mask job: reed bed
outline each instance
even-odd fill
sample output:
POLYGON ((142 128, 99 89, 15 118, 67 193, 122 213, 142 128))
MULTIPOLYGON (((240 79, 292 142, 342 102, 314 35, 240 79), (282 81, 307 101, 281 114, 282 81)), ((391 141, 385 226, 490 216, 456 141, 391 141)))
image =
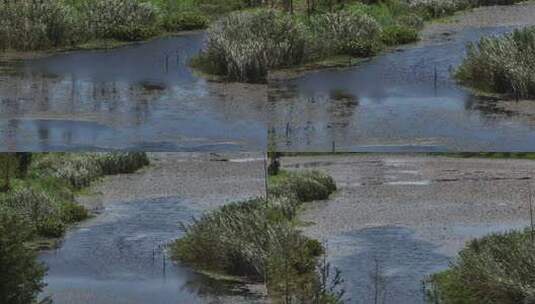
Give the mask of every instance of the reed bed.
POLYGON ((531 303, 535 302, 535 252, 534 248, 535 244, 531 230, 527 231, 513 231, 505 233, 493 234, 470 242, 459 254, 458 258, 447 271, 434 275, 431 280, 434 287, 431 293, 431 298, 437 303, 481 303, 496 304, 531 303))
POLYGON ((509 34, 492 37, 484 37, 478 43, 468 45, 466 57, 456 72, 457 79, 462 83, 480 90, 509 95, 518 98, 531 98, 535 97, 535 27, 527 27, 529 28, 519 29, 509 34))
POLYGON ((139 153, 134 152, 130 153, 82 153, 64 154, 60 155, 52 154, 39 159, 32 165, 37 175, 41 177, 48 176, 54 176, 69 183, 75 189, 80 189, 89 186, 91 182, 105 175, 109 175, 125 173, 131 173, 149 164, 148 156, 144 153, 139 153))
POLYGON ((51 154, 34 155, 27 176, 23 178, 14 178, 11 189, 4 193, 0 193, 0 207, 11 211, 27 221, 38 235, 46 237, 59 237, 63 235, 68 225, 82 220, 88 217, 89 213, 86 209, 75 202, 75 192, 89 186, 92 182, 105 175, 125 173, 131 173, 148 164, 149 160, 145 153, 49 153, 51 154))
POLYGON ((233 203, 207 214, 187 225, 183 225, 184 236, 170 245, 173 258, 189 264, 198 269, 230 275, 246 277, 251 280, 265 283, 273 300, 277 303, 283 299, 291 299, 292 303, 338 303, 337 296, 328 294, 328 287, 321 284, 317 271, 320 256, 324 253, 324 248, 319 242, 307 238, 296 228, 295 219, 299 206, 306 201, 325 198, 337 188, 331 178, 318 172, 285 174, 276 178, 275 185, 269 186, 269 199, 259 198, 243 202, 233 203), (315 186, 322 189, 314 192, 315 186), (303 194, 311 190, 311 194, 303 194), (285 184, 291 181, 291 186, 285 184))

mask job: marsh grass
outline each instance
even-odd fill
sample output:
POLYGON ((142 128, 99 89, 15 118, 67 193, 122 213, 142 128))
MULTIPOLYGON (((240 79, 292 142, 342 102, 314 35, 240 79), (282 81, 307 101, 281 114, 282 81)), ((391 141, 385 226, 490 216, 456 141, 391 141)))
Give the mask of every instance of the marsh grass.
POLYGON ((5 208, 25 219, 39 236, 48 237, 61 237, 68 225, 87 218, 89 214, 87 210, 75 202, 75 194, 102 176, 123 173, 131 173, 149 163, 146 153, 51 153, 49 154, 34 154, 27 174, 13 179, 11 189, 4 193, 0 193, 0 207, 5 208))
POLYGON ((193 64, 211 73, 224 76, 228 79, 249 82, 260 82, 264 80, 269 69, 273 68, 298 64, 304 60, 305 52, 305 45, 304 28, 302 24, 287 14, 274 10, 261 9, 252 11, 234 12, 212 24, 208 30, 205 50, 193 64))
POLYGON ((470 242, 459 254, 457 259, 448 270, 434 275, 431 280, 434 287, 430 295, 435 302, 449 304, 480 303, 496 304, 534 303, 535 297, 535 244, 530 230, 493 234, 470 242))
POLYGON ((480 90, 509 95, 518 98, 531 98, 535 97, 535 27, 527 27, 527 28, 515 30, 514 32, 500 36, 490 37, 483 37, 478 43, 468 45, 466 57, 456 72, 455 76, 462 83, 480 90))
POLYGON ((239 0, 223 0, 219 1, 205 0, 23 0, 0 0, 0 50, 9 51, 27 51, 70 48, 95 44, 98 42, 111 40, 112 42, 145 40, 158 35, 166 31, 171 32, 204 28, 210 20, 223 13, 246 6, 247 2, 239 0))
POLYGON ((317 271, 319 258, 325 252, 322 244, 306 237, 296 228, 295 218, 299 207, 307 201, 325 198, 337 188, 331 178, 318 172, 290 173, 284 172, 270 179, 269 199, 259 198, 243 202, 233 203, 206 214, 187 225, 183 225, 184 236, 171 244, 172 258, 189 264, 198 269, 230 275, 247 277, 251 280, 265 283, 268 288, 270 296, 275 302, 298 303, 338 303, 335 301, 327 302, 326 299, 336 299, 327 296, 326 287, 322 289, 321 281, 317 271), (314 190, 321 187, 319 191, 314 190))

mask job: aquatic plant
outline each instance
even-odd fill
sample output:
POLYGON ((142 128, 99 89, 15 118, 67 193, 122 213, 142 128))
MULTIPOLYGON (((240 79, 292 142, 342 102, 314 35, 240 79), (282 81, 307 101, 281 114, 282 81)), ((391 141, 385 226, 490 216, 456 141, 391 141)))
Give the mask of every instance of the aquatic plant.
POLYGON ((227 79, 250 82, 257 82, 265 80, 268 70, 274 68, 294 65, 303 62, 305 53, 305 41, 303 25, 290 16, 275 10, 262 9, 254 11, 245 11, 232 13, 216 22, 208 29, 206 48, 197 61, 197 65, 212 73, 225 76, 227 79))
POLYGON ((37 253, 26 246, 26 242, 31 241, 34 236, 34 230, 28 228, 28 223, 21 217, 0 206, 0 274, 0 298, 4 304, 21 304, 34 303, 39 293, 45 285, 43 279, 46 272, 46 267, 37 261, 37 253))
POLYGON ((192 265, 200 269, 238 276, 243 276, 256 281, 265 282, 273 299, 291 299, 292 303, 298 300, 313 303, 336 303, 337 296, 328 296, 327 287, 320 278, 318 272, 318 257, 324 253, 323 247, 319 242, 307 238, 296 228, 293 220, 296 216, 298 207, 305 202, 298 199, 325 199, 324 190, 305 195, 302 192, 315 186, 334 191, 335 185, 330 177, 316 173, 293 173, 278 178, 275 193, 270 185, 269 200, 261 198, 230 204, 194 220, 190 225, 183 225, 185 235, 170 246, 173 258, 192 265), (290 181, 292 176, 300 179, 294 183, 303 183, 303 186, 283 186, 284 181, 290 181))
POLYGON ((34 228, 40 235, 56 237, 61 235, 64 232, 65 228, 61 220, 61 214, 58 202, 44 192, 28 188, 22 188, 11 192, 0 200, 0 205, 11 210, 16 214, 27 220, 27 222, 32 224, 34 228))
POLYGON ((517 98, 531 98, 535 96, 535 26, 522 29, 518 29, 511 33, 500 36, 490 37, 484 37, 477 43, 468 45, 467 53, 466 57, 456 72, 456 76, 459 81, 469 86, 485 91, 511 95, 517 98))
POLYGON ((330 176, 318 171, 291 172, 285 171, 272 178, 269 190, 270 195, 274 197, 293 197, 300 202, 309 202, 315 200, 320 200, 327 199, 332 192, 336 191, 336 185, 334 181, 330 176))
POLYGON ((81 9, 85 26, 89 33, 95 38, 109 38, 130 41, 143 40, 155 35, 159 30, 157 24, 160 17, 160 13, 157 7, 151 3, 137 0, 94 0, 85 2, 81 9))
POLYGON ((53 176, 61 179, 67 182, 76 189, 80 189, 89 186, 91 182, 105 175, 125 173, 131 173, 150 163, 146 153, 141 153, 131 152, 129 153, 79 153, 56 155, 58 154, 51 154, 39 159, 32 165, 36 172, 40 177, 53 176))
POLYGON ((354 56, 364 57, 373 55, 380 49, 379 42, 379 36, 381 32, 381 28, 375 19, 364 13, 359 13, 343 10, 331 13, 319 14, 312 17, 310 23, 310 31, 312 34, 309 41, 309 44, 314 52, 310 57, 320 54, 324 56, 336 54, 348 54, 354 56))
POLYGON ((431 279, 433 286, 430 295, 436 302, 448 304, 452 303, 485 303, 494 304, 533 303, 535 299, 535 279, 533 275, 535 268, 535 256, 533 235, 530 230, 493 234, 470 242, 459 254, 457 259, 448 270, 434 275, 431 279))

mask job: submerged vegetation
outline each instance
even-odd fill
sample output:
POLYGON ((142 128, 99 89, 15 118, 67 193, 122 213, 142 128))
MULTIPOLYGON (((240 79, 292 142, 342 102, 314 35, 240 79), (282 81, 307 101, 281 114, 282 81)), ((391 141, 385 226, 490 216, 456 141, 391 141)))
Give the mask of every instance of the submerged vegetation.
POLYGON ((431 293, 431 297, 434 302, 447 304, 482 303, 492 304, 535 303, 535 279, 533 275, 535 271, 535 243, 531 229, 524 231, 516 231, 500 234, 494 234, 472 241, 460 252, 457 260, 448 270, 434 275, 431 279, 434 287, 431 293))
POLYGON ((307 238, 297 229, 296 216, 298 208, 306 202, 318 199, 324 199, 336 189, 334 182, 330 177, 318 172, 288 173, 282 172, 270 179, 268 199, 261 198, 230 204, 203 216, 189 225, 184 225, 185 236, 171 244, 171 250, 173 258, 189 264, 200 270, 243 277, 266 284, 270 296, 275 302, 294 303, 338 303, 344 294, 340 286, 341 281, 338 272, 329 278, 320 275, 329 267, 318 258, 325 253, 324 247, 318 241, 307 238))
POLYGON ((518 98, 531 98, 535 97, 535 26, 517 30, 511 33, 502 36, 492 37, 484 37, 478 43, 469 45, 467 53, 467 56, 457 71, 456 76, 462 83, 480 90, 490 92, 509 95, 518 98))

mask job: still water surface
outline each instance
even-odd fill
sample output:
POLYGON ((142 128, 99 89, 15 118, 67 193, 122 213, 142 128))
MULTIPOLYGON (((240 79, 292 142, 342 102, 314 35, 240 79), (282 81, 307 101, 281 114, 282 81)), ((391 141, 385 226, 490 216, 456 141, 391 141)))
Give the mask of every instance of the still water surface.
POLYGON ((86 303, 152 303, 156 304, 199 303, 255 303, 259 298, 250 294, 244 286, 214 280, 198 274, 183 265, 172 263, 164 249, 164 245, 179 237, 182 233, 178 228, 178 222, 189 222, 193 216, 199 215, 201 211, 188 208, 187 201, 176 198, 163 198, 153 200, 111 204, 101 215, 84 223, 79 227, 68 233, 61 247, 56 250, 44 252, 39 258, 50 268, 46 280, 47 286, 42 296, 51 296, 55 304, 86 303))

